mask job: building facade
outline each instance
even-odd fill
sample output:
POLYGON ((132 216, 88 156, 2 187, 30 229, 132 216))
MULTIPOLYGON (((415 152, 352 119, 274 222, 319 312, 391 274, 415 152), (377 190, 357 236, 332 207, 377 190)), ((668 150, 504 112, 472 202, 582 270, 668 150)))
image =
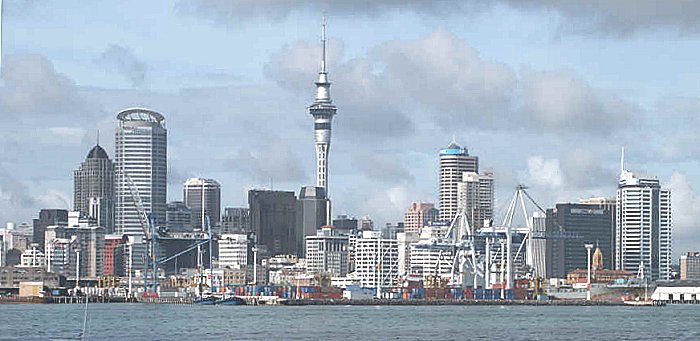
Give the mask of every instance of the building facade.
POLYGON ((193 220, 192 215, 192 211, 183 201, 175 201, 167 203, 166 214, 166 226, 169 232, 174 233, 184 233, 193 232, 192 222, 193 220))
POLYGON ((637 271, 642 264, 646 274, 650 274, 652 279, 669 280, 671 275, 672 231, 671 190, 661 188, 660 181, 654 177, 643 177, 627 171, 623 170, 618 185, 617 196, 615 241, 616 239, 615 258, 615 266, 616 270, 637 271))
POLYGON ((318 274, 325 274, 334 277, 345 277, 348 273, 348 246, 349 240, 348 236, 341 236, 335 235, 335 229, 331 227, 325 227, 317 230, 317 234, 313 236, 306 236, 306 263, 308 272, 318 274))
POLYGON ((480 175, 474 172, 464 172, 462 175, 462 180, 458 185, 457 189, 458 197, 458 212, 465 212, 470 227, 472 231, 485 226, 485 222, 493 220, 494 194, 494 179, 491 173, 480 175))
POLYGON ((41 209, 39 213, 39 218, 33 220, 32 241, 39 245, 40 250, 44 251, 45 237, 45 232, 47 227, 53 225, 59 225, 66 226, 68 223, 68 211, 64 209, 41 209))
POLYGON ((243 233, 236 233, 234 234, 222 234, 218 241, 218 248, 219 252, 218 259, 220 268, 245 269, 249 262, 249 254, 251 251, 248 235, 243 233))
POLYGON ((114 165, 103 148, 98 143, 89 152, 84 162, 82 162, 78 169, 74 170, 74 195, 73 210, 87 213, 110 233, 114 230, 115 180, 115 170, 114 165))
POLYGON ((700 252, 688 252, 687 254, 680 257, 680 280, 700 280, 700 252))
POLYGON ((440 150, 439 154, 440 160, 439 185, 439 217, 441 221, 452 221, 458 213, 458 185, 463 179, 463 172, 470 172, 478 173, 478 157, 474 156, 470 156, 467 149, 460 146, 454 141, 445 148, 440 150))
POLYGON ((359 281, 362 287, 368 287, 372 288, 381 287, 394 287, 398 285, 400 279, 398 269, 399 258, 398 243, 397 239, 383 239, 380 231, 363 231, 361 236, 354 241, 354 256, 355 276, 359 281))
MULTIPOLYGON (((568 273, 577 269, 587 269, 587 251, 584 244, 598 245, 603 253, 608 255, 612 254, 611 245, 614 229, 612 221, 613 212, 608 207, 595 204, 562 203, 556 205, 555 208, 547 210, 546 230, 550 236, 558 236, 562 238, 547 238, 545 242, 547 246, 547 275, 553 278, 565 278, 568 273)), ((605 267, 610 269, 612 264, 607 256, 605 267)))
POLYGON ((239 207, 225 207, 222 217, 221 226, 221 233, 248 233, 252 232, 250 222, 250 212, 249 208, 239 207))
POLYGON ((195 229, 206 229, 204 216, 209 216, 212 229, 220 223, 221 198, 221 187, 219 183, 213 179, 191 178, 184 182, 183 196, 185 205, 191 209, 191 226, 195 229))
POLYGON ((256 236, 258 249, 270 256, 285 254, 290 254, 297 255, 299 251, 297 245, 297 224, 296 215, 297 207, 295 193, 286 191, 258 190, 249 190, 248 195, 251 227, 256 236))
POLYGON ((321 187, 306 186, 301 188, 297 202, 297 229, 296 233, 297 237, 297 250, 301 250, 300 257, 304 257, 305 243, 305 238, 309 236, 315 236, 319 228, 328 225, 328 216, 330 209, 330 203, 326 197, 325 193, 325 189, 321 187))
POLYGON ((429 223, 438 221, 439 217, 439 211, 435 208, 433 203, 423 203, 413 202, 404 214, 404 232, 410 233, 419 234, 422 227, 429 224, 429 223))

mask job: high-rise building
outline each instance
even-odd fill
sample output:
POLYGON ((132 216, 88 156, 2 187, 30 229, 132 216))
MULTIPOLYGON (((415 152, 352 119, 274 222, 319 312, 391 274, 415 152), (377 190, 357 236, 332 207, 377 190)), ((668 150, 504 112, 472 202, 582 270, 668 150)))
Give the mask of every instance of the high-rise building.
POLYGON ((396 237, 398 245, 398 256, 399 260, 398 265, 398 269, 399 275, 405 278, 410 272, 410 261, 411 247, 419 241, 419 234, 414 232, 399 232, 396 237))
POLYGON ((221 207, 220 200, 220 184, 216 181, 212 179, 192 178, 185 181, 183 195, 185 205, 192 210, 192 227, 196 229, 205 229, 204 215, 209 217, 212 229, 219 224, 221 207))
POLYGON ((46 227, 53 225, 59 225, 66 226, 68 223, 68 211, 64 209, 41 209, 39 213, 39 219, 33 219, 33 224, 32 241, 39 245, 39 250, 44 251, 45 235, 46 227))
MULTIPOLYGON (((613 234, 612 216, 614 212, 608 207, 595 204, 563 203, 557 204, 555 208, 547 210, 546 230, 551 235, 571 236, 573 238, 546 238, 547 251, 546 258, 547 267, 546 272, 548 276, 555 278, 565 278, 568 273, 577 269, 587 269, 587 255, 586 244, 598 245, 603 253, 610 255, 612 251, 610 247, 613 234)), ((605 265, 609 269, 612 264, 608 259, 605 265)))
POLYGON ((226 207, 222 216, 221 227, 221 233, 248 233, 252 232, 250 222, 250 212, 249 208, 241 207, 226 207))
POLYGON ((116 235, 113 234, 109 235, 105 235, 104 250, 104 266, 103 275, 108 276, 115 275, 115 253, 119 246, 126 243, 126 240, 123 239, 121 235, 116 235))
POLYGON ((45 243, 47 268, 52 272, 56 272, 73 279, 79 267, 80 279, 96 279, 104 274, 105 228, 95 225, 95 220, 81 212, 71 211, 68 218, 68 226, 49 226, 46 230, 46 239, 45 243))
POLYGON ((193 232, 192 221, 192 211, 183 201, 175 201, 167 203, 166 214, 166 226, 169 232, 182 233, 193 232))
POLYGON ((73 210, 86 213, 97 221, 98 225, 104 226, 108 234, 112 232, 114 227, 115 181, 115 172, 114 165, 108 156, 105 150, 98 143, 89 152, 84 162, 82 162, 78 169, 74 170, 74 195, 73 210))
POLYGON ((310 236, 316 236, 318 229, 329 224, 327 220, 330 203, 326 198, 325 189, 321 187, 306 186, 301 188, 297 202, 297 230, 296 234, 297 240, 297 250, 301 252, 298 256, 304 257, 305 247, 305 237, 310 236))
POLYGON ((362 287, 368 287, 372 288, 383 287, 394 287, 398 285, 399 279, 398 265, 399 261, 398 241, 395 239, 383 239, 380 231, 363 231, 361 236, 355 240, 354 251, 354 258, 355 274, 362 287))
POLYGON ((438 221, 439 211, 435 208, 433 203, 424 203, 412 202, 404 215, 404 232, 410 233, 419 234, 422 227, 429 224, 429 222, 434 222, 438 221))
POLYGON ((484 221, 489 221, 493 219, 494 194, 494 179, 491 173, 480 175, 474 172, 463 172, 462 181, 458 183, 458 212, 465 212, 470 228, 473 230, 484 227, 484 221))
POLYGON ((314 128, 317 160, 315 164, 316 174, 316 187, 322 187, 328 196, 328 157, 331 139, 331 130, 332 120, 336 112, 336 107, 333 105, 330 94, 330 88, 331 84, 328 78, 328 74, 326 68, 326 25, 324 21, 322 28, 322 55, 318 80, 316 81, 317 92, 315 100, 308 109, 309 114, 313 116, 314 120, 314 128))
POLYGON ((439 278, 446 279, 451 276, 454 259, 454 251, 448 248, 444 249, 435 248, 434 245, 436 239, 444 238, 449 228, 447 225, 434 225, 425 226, 421 231, 418 241, 410 246, 410 251, 409 255, 410 263, 410 272, 423 277, 426 282, 429 282, 431 278, 439 278))
POLYGON ((680 257, 680 280, 700 280, 700 252, 688 252, 687 254, 680 257))
POLYGON ((358 220, 354 217, 350 217, 346 215, 338 215, 333 221, 332 226, 334 226, 338 235, 345 234, 350 234, 354 232, 352 231, 357 231, 358 227, 358 220))
POLYGON ((616 242, 615 253, 615 269, 637 272, 642 263, 646 275, 655 280, 659 279, 664 280, 670 279, 671 273, 672 235, 671 190, 661 188, 660 182, 656 177, 640 176, 622 169, 617 192, 616 223, 615 238, 616 242))
POLYGON ((458 212, 458 185, 463 179, 463 172, 470 172, 478 173, 478 157, 474 156, 470 156, 467 149, 460 146, 454 141, 445 148, 440 150, 439 154, 440 156, 439 197, 439 217, 441 221, 452 221, 458 212))
POLYGON ((296 233, 297 229, 296 210, 296 198, 294 192, 284 191, 260 190, 250 190, 248 194, 251 228, 255 233, 258 247, 263 255, 266 251, 269 256, 284 254, 290 254, 294 255, 298 254, 296 233))
POLYGON ((317 230, 317 234, 313 236, 306 236, 306 264, 308 272, 318 274, 327 274, 334 277, 345 277, 348 272, 348 244, 349 240, 348 236, 340 236, 336 235, 333 227, 327 226, 317 230))
POLYGON ((160 225, 164 225, 166 216, 167 176, 167 130, 165 126, 165 118, 159 113, 151 110, 139 108, 130 108, 117 113, 118 126, 115 135, 115 224, 114 233, 130 235, 134 242, 132 255, 133 259, 133 268, 139 269, 143 267, 144 254, 146 250, 145 245, 140 242, 144 237, 143 226, 144 221, 139 206, 143 207, 143 212, 160 225))

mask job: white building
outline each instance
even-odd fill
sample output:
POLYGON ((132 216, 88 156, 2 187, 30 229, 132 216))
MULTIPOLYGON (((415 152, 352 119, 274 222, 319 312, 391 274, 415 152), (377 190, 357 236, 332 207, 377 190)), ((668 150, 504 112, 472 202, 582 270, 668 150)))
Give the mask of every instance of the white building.
POLYGON ((306 255, 307 271, 311 273, 322 274, 328 274, 335 277, 345 277, 348 272, 348 248, 349 240, 348 236, 339 236, 335 235, 335 229, 331 227, 326 227, 317 230, 317 236, 306 236, 306 255))
POLYGON ((485 226, 485 221, 493 220, 494 190, 494 179, 491 173, 480 175, 475 172, 464 172, 462 175, 462 181, 457 184, 457 200, 458 212, 465 212, 470 227, 472 231, 485 226))
POLYGON ((425 281, 433 277, 440 277, 448 280, 451 276, 454 259, 454 252, 448 248, 440 248, 435 246, 446 235, 448 226, 423 226, 419 241, 410 246, 410 268, 411 274, 422 276, 425 281))
POLYGON ((655 177, 642 177, 623 169, 620 177, 617 194, 615 244, 615 269, 637 272, 643 262, 645 273, 650 274, 653 280, 659 279, 666 280, 670 279, 671 269, 672 239, 671 191, 661 188, 659 180, 655 177))
POLYGON ((403 278, 410 274, 410 261, 411 247, 419 241, 419 237, 418 233, 408 232, 401 232, 397 233, 398 251, 399 262, 398 267, 398 271, 400 275, 403 278))
POLYGON ((32 268, 43 267, 45 266, 45 259, 44 254, 37 248, 37 244, 32 244, 31 248, 24 251, 21 256, 20 267, 32 268))
MULTIPOLYGON (((546 271, 546 239, 542 238, 529 238, 526 251, 526 264, 532 268, 533 268, 535 276, 542 278, 548 278, 546 271)), ((537 236, 546 234, 546 215, 536 210, 529 219, 533 230, 533 234, 537 236)))
POLYGON ((392 287, 398 285, 399 278, 398 265, 399 261, 398 252, 398 241, 394 239, 383 239, 380 231, 363 231, 362 235, 355 240, 355 277, 359 279, 361 286, 366 287, 392 287))
POLYGON ((222 234, 218 242, 219 248, 219 257, 218 259, 220 268, 225 268, 238 269, 245 268, 248 264, 248 260, 249 246, 247 234, 222 234))
POLYGON ((458 183, 462 182, 464 172, 473 172, 478 173, 478 158, 475 156, 470 156, 466 148, 463 148, 454 141, 445 148, 440 150, 439 201, 439 217, 441 221, 451 221, 458 214, 458 183))

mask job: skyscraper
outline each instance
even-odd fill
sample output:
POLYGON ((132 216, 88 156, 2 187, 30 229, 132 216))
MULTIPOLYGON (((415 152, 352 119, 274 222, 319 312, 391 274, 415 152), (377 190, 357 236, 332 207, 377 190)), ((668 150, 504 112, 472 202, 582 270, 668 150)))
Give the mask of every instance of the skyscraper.
POLYGON ((204 215, 209 216, 211 227, 217 226, 220 220, 220 211, 221 207, 220 200, 220 184, 216 181, 212 179, 192 178, 185 181, 183 195, 185 205, 192 210, 192 227, 197 229, 205 227, 204 215))
POLYGON ((642 263, 646 275, 654 280, 658 279, 665 280, 670 279, 671 272, 672 234, 671 196, 670 190, 661 188, 660 182, 656 177, 640 176, 625 170, 623 165, 618 185, 616 213, 615 248, 615 269, 637 272, 642 263))
POLYGON ((166 210, 167 180, 167 130, 165 126, 165 118, 159 113, 151 110, 140 108, 130 108, 117 113, 118 126, 115 135, 115 173, 116 177, 115 196, 115 233, 128 235, 133 238, 135 242, 132 255, 134 261, 133 268, 141 268, 146 245, 139 242, 144 236, 142 224, 142 217, 139 212, 141 206, 144 212, 161 225, 165 224, 166 210))
POLYGON ((304 257, 305 246, 305 237, 312 236, 316 236, 317 230, 323 226, 328 225, 327 217, 328 217, 329 202, 326 198, 325 189, 320 187, 306 186, 301 188, 297 203, 297 230, 296 235, 298 256, 304 257))
MULTIPOLYGON (((39 219, 33 219, 32 234, 32 242, 38 244, 41 251, 45 251, 45 232, 47 227, 53 225, 66 226, 68 223, 68 211, 64 209, 41 209, 39 213, 39 219)), ((6 251, 12 248, 11 245, 6 251)))
POLYGON ((114 209, 115 199, 114 195, 115 187, 115 172, 114 165, 108 156, 105 150, 97 143, 89 152, 85 160, 78 169, 74 170, 74 196, 73 211, 84 212, 97 221, 98 225, 104 227, 107 233, 112 233, 114 226, 114 209))
POLYGON ((193 232, 192 221, 192 210, 186 206, 184 202, 180 201, 175 201, 167 203, 166 216, 166 225, 169 232, 176 232, 174 233, 183 232, 193 232))
POLYGON ((296 200, 295 193, 286 191, 256 190, 250 190, 248 193, 248 199, 250 211, 250 217, 251 229, 255 232, 257 245, 261 252, 266 253, 270 256, 285 254, 291 254, 296 255, 298 251, 297 246, 296 232, 297 228, 296 213, 296 200))
POLYGON ((458 185, 458 212, 465 212, 469 225, 473 230, 484 226, 484 222, 493 219, 494 191, 494 179, 491 173, 480 175, 474 172, 464 172, 462 180, 458 185))
POLYGON ((458 183, 462 181, 464 172, 471 172, 478 173, 478 157, 474 156, 470 156, 467 149, 460 146, 454 140, 445 148, 440 150, 439 154, 440 156, 439 201, 440 221, 452 221, 458 212, 458 183))
POLYGON ((249 208, 241 207, 226 207, 222 216, 221 233, 247 233, 251 232, 250 217, 250 212, 249 208))
POLYGON ((419 234, 421 229, 430 222, 438 221, 439 210, 435 209, 433 203, 421 203, 413 202, 404 214, 404 231, 407 233, 419 234))
MULTIPOLYGON (((336 113, 336 108, 332 103, 330 95, 330 88, 331 84, 328 78, 328 74, 326 68, 326 26, 325 19, 322 28, 322 57, 320 67, 319 77, 316 83, 317 93, 315 100, 307 111, 314 117, 314 126, 316 149, 317 160, 315 168, 317 173, 316 180, 316 187, 322 187, 328 196, 328 156, 331 138, 331 126, 333 117, 336 113)), ((329 216, 326 221, 330 220, 329 216)))

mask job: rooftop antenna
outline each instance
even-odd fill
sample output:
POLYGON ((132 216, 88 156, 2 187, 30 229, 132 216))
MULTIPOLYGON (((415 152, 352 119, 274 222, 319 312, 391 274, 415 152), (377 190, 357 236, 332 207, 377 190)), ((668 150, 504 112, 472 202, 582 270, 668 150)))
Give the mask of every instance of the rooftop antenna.
POLYGON ((321 73, 326 73, 326 43, 327 45, 326 32, 327 18, 325 12, 323 12, 322 19, 322 29, 321 33, 322 49, 321 71, 321 73))
POLYGON ((100 135, 100 131, 98 128, 97 132, 96 141, 97 139, 96 143, 99 147, 100 135))
POLYGON ((620 174, 623 174, 625 172, 624 163, 624 145, 621 149, 620 167, 620 174))

